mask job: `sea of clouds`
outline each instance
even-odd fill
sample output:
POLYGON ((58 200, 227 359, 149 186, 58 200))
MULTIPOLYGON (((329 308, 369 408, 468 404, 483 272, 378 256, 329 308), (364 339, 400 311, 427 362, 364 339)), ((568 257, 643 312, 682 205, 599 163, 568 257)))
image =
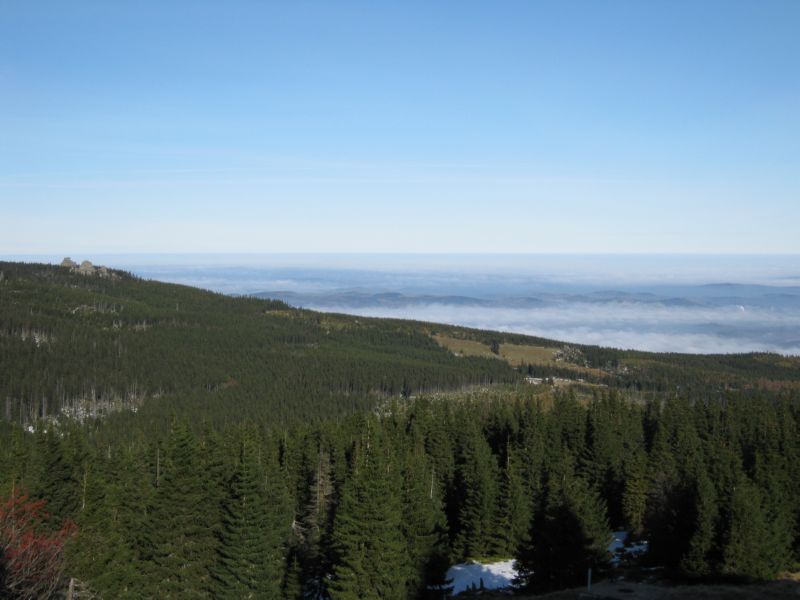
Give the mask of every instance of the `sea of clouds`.
POLYGON ((362 306, 354 307, 317 304, 307 303, 307 308, 376 317, 389 317, 436 322, 527 334, 571 342, 650 351, 696 353, 739 353, 761 351, 800 355, 800 313, 757 308, 743 309, 739 306, 705 307, 668 306, 655 303, 610 302, 603 304, 572 303, 566 302, 550 306, 530 308, 468 306, 435 303, 400 307, 362 306))
POLYGON ((73 257, 128 270, 143 277, 191 285, 229 294, 258 295, 283 299, 295 306, 367 316, 402 318, 529 334, 565 341, 642 350, 699 353, 732 353, 767 351, 800 356, 800 256, 534 255, 115 255, 94 257, 73 257))

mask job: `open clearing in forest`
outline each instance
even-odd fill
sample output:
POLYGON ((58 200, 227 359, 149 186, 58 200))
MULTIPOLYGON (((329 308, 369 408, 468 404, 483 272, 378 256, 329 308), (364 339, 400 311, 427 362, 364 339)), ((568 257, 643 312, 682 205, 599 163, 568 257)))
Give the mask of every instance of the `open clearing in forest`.
POLYGON ((533 346, 503 343, 499 345, 499 354, 493 353, 489 345, 474 340, 464 339, 434 333, 433 337, 439 344, 457 354, 465 356, 493 357, 503 359, 515 366, 522 364, 536 364, 568 367, 578 367, 568 363, 558 362, 555 357, 558 349, 539 346, 533 346))
POLYGON ((555 365, 558 361, 554 358, 558 349, 536 346, 531 346, 511 344, 500 344, 500 355, 511 364, 515 366, 523 364, 550 364, 555 365))
POLYGON ((435 333, 432 337, 442 346, 456 354, 464 356, 491 357, 502 359, 515 367, 528 364, 555 367, 572 371, 578 375, 589 375, 597 377, 606 377, 606 373, 600 369, 585 367, 563 360, 558 360, 559 348, 505 343, 499 344, 499 354, 492 353, 490 346, 475 340, 463 339, 435 333))

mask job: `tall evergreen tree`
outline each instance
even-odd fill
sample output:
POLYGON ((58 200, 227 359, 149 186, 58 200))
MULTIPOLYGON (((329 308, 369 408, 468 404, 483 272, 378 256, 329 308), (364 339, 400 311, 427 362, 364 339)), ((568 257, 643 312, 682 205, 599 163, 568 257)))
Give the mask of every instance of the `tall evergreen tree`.
POLYGON ((607 522, 605 505, 597 492, 591 489, 586 480, 576 475, 568 456, 559 464, 554 466, 548 477, 547 495, 543 510, 532 520, 531 542, 521 547, 517 563, 522 584, 534 590, 545 591, 578 585, 585 580, 587 568, 602 570, 607 567, 608 559, 607 547, 612 535, 607 522))
POLYGON ((264 496, 262 483, 263 475, 259 464, 257 447, 252 439, 246 438, 241 442, 239 461, 228 486, 228 496, 223 502, 223 512, 218 564, 214 570, 215 586, 215 598, 279 598, 281 580, 275 570, 269 568, 270 552, 270 534, 267 516, 268 507, 264 496))
POLYGON ((313 460, 309 460, 311 471, 307 477, 298 511, 299 515, 293 527, 294 545, 293 557, 300 566, 308 593, 313 597, 318 597, 322 592, 325 576, 329 570, 329 559, 326 543, 330 534, 332 522, 334 495, 334 481, 330 453, 320 440, 315 440, 313 451, 313 460))
POLYGON ((406 597, 406 583, 410 568, 406 545, 401 533, 402 506, 399 492, 401 488, 401 474, 397 464, 387 456, 388 448, 384 448, 373 432, 368 432, 360 447, 352 475, 344 486, 334 525, 333 540, 336 560, 328 592, 333 600, 366 600, 391 599, 400 600, 406 597))
POLYGON ((296 553, 291 553, 282 587, 282 597, 288 600, 301 600, 305 597, 304 592, 304 587, 302 581, 302 568, 296 553))
POLYGON ((446 521, 433 468, 426 459, 420 443, 411 451, 406 453, 403 469, 403 480, 402 501, 403 511, 401 529, 407 544, 408 562, 410 570, 407 579, 407 598, 424 597, 430 584, 441 585, 444 581, 445 572, 441 569, 443 564, 442 557, 448 557, 446 521))
POLYGON ((457 516, 453 546, 454 558, 461 560, 472 558, 486 557, 491 551, 494 532, 497 494, 498 466, 489 446, 478 427, 474 424, 465 423, 458 455, 454 492, 456 503, 457 516))
POLYGON ((109 447, 107 459, 96 458, 88 485, 87 500, 84 510, 79 513, 77 538, 68 547, 71 562, 76 578, 89 583, 90 587, 103 597, 126 599, 140 598, 142 594, 141 565, 132 532, 141 525, 141 515, 145 504, 135 502, 131 475, 132 465, 129 458, 118 451, 112 453, 109 447))
POLYGON ((262 481, 262 492, 267 509, 266 514, 266 530, 268 537, 267 552, 265 568, 266 576, 275 581, 279 586, 286 581, 288 565, 286 560, 294 515, 294 501, 287 487, 287 474, 278 461, 277 445, 274 440, 268 437, 260 455, 264 474, 262 481))
POLYGON ((647 493, 648 489, 647 476, 647 456, 645 452, 637 448, 631 448, 623 461, 624 483, 622 502, 624 522, 633 535, 640 535, 643 530, 647 504, 647 493))
POLYGON ((524 483, 521 475, 518 456, 515 450, 511 448, 509 444, 505 452, 504 466, 500 472, 500 480, 498 497, 491 549, 492 555, 505 557, 514 556, 518 548, 526 542, 528 537, 531 517, 531 501, 525 492, 524 483))
POLYGON ((765 502, 759 489, 744 475, 737 482, 732 491, 724 538, 721 569, 723 574, 756 580, 775 578, 780 569, 785 568, 788 562, 790 537, 772 527, 769 520, 770 516, 765 508, 765 502))
POLYGON ((34 495, 48 500, 48 512, 60 520, 73 519, 82 506, 83 488, 83 469, 86 460, 83 445, 80 444, 81 451, 75 453, 72 442, 78 435, 65 435, 53 427, 39 434, 38 447, 39 454, 37 483, 33 488, 34 495))
POLYGON ((206 598, 210 590, 210 570, 216 545, 209 523, 204 518, 202 509, 209 506, 204 474, 198 459, 198 450, 194 437, 185 424, 174 420, 166 450, 163 468, 149 521, 149 531, 153 569, 150 577, 153 587, 150 592, 164 598, 206 598))
POLYGON ((688 550, 680 562, 681 568, 689 574, 696 576, 705 576, 711 573, 714 567, 713 562, 713 551, 717 532, 718 506, 717 494, 712 482, 701 465, 694 477, 690 492, 694 525, 694 529, 690 539, 688 550))

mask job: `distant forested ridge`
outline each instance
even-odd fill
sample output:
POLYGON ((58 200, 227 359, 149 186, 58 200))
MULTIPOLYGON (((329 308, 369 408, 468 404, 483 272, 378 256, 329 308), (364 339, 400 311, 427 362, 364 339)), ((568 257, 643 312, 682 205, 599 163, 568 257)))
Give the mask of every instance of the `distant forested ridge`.
POLYGON ((168 416, 172 410, 212 420, 319 418, 371 407, 383 397, 519 380, 519 375, 503 362, 481 359, 459 359, 439 346, 418 327, 402 322, 332 316, 290 308, 282 302, 224 296, 190 287, 143 280, 115 270, 109 278, 76 273, 66 267, 0 262, 0 414, 10 421, 31 422, 66 409, 94 413, 121 408, 139 408, 147 398, 159 398, 147 407, 168 416))
POLYGON ((441 332, 475 342, 563 346, 558 342, 428 324, 327 315, 296 310, 277 302, 222 296, 189 288, 139 280, 119 272, 115 278, 93 278, 56 267, 0 263, 0 388, 7 411, 0 427, 0 596, 23 599, 27 590, 51 590, 56 598, 72 586, 73 598, 441 598, 448 595, 447 566, 470 558, 517 557, 522 588, 542 592, 580 584, 590 566, 600 578, 610 567, 606 550, 612 529, 623 528, 650 543, 645 563, 689 580, 761 580, 798 567, 800 552, 800 373, 795 359, 768 355, 721 357, 631 353, 587 347, 567 352, 564 373, 593 372, 599 382, 532 385, 523 380, 533 364, 512 365, 498 358, 457 356, 434 341, 432 334, 441 332), (31 576, 30 564, 47 564, 31 576))

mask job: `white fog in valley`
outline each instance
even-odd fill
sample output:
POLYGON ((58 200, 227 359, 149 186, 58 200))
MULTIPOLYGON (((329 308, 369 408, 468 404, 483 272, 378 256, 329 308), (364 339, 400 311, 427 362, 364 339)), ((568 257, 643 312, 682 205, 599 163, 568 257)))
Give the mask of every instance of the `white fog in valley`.
MULTIPOLYGON (((341 308, 341 312, 376 317, 393 317, 462 325, 479 328, 521 333, 577 343, 664 352, 709 353, 737 353, 764 351, 800 355, 800 315, 759 308, 744 309, 730 306, 707 308, 678 307, 630 302, 611 302, 598 305, 566 302, 539 308, 474 307, 443 304, 430 304, 388 308, 374 306, 341 308)), ((322 310, 332 310, 336 307, 307 305, 322 310)))
MULTIPOLYGON (((796 256, 578 255, 471 255, 288 254, 282 255, 120 255, 72 257, 124 269, 143 277, 201 287, 228 294, 241 294, 280 299, 294 306, 366 316, 411 319, 528 334, 570 342, 661 352, 732 353, 763 351, 800 355, 800 258, 796 256)), ((25 257, 28 261, 58 262, 64 257, 25 257)))

